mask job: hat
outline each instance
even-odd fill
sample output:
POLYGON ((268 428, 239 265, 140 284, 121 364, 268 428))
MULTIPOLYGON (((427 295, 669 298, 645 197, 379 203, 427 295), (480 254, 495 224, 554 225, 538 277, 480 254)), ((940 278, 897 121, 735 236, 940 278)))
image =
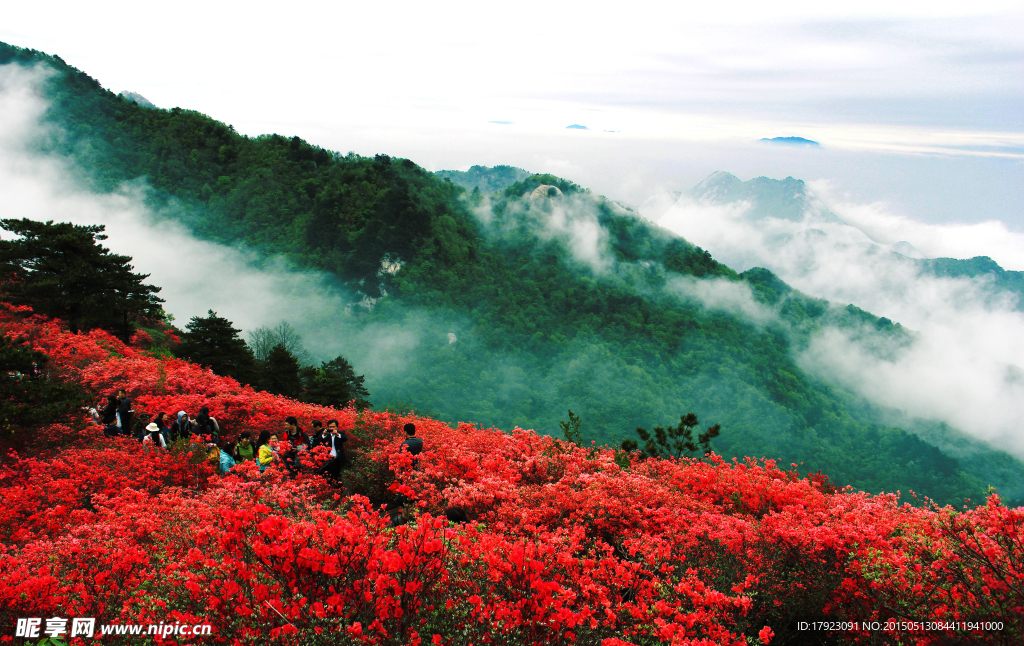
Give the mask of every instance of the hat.
POLYGON ((146 430, 150 432, 158 432, 161 430, 155 422, 146 426, 146 430))

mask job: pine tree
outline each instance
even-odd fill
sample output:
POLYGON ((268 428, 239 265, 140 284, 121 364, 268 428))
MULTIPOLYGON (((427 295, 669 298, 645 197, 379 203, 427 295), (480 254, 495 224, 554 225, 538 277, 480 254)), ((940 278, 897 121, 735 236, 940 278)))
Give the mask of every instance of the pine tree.
POLYGON ((323 362, 319 368, 311 367, 303 370, 306 384, 305 401, 324 406, 344 407, 354 400, 356 408, 363 409, 372 406, 368 400, 369 394, 364 385, 364 376, 356 376, 353 368, 344 357, 340 356, 329 362, 323 362))
POLYGON ((2 219, 0 227, 20 237, 13 240, 0 240, 0 287, 4 298, 15 304, 31 306, 34 312, 65 320, 72 331, 102 328, 120 335, 126 341, 131 335, 130 319, 139 315, 154 318, 163 318, 162 299, 154 295, 161 289, 143 282, 149 275, 134 274, 130 256, 113 254, 97 242, 106 239, 103 225, 80 226, 69 223, 40 222, 27 219, 2 219))
POLYGON ((255 373, 255 366, 252 352, 240 335, 240 330, 234 328, 232 322, 216 314, 213 310, 209 310, 206 317, 192 317, 181 337, 181 344, 175 352, 195 363, 210 367, 216 374, 232 377, 243 383, 252 383, 255 373))
POLYGON ((271 349, 266 360, 262 365, 260 384, 267 392, 297 398, 302 394, 302 382, 300 374, 300 365, 298 359, 288 351, 284 344, 278 344, 271 349))
MULTIPOLYGON (((636 433, 644 442, 644 447, 641 451, 642 457, 671 458, 692 457, 697 453, 703 456, 711 452, 710 441, 720 435, 720 424, 709 427, 706 432, 699 434, 694 442, 693 431, 698 425, 698 418, 692 411, 681 417, 679 425, 666 428, 655 426, 652 434, 642 427, 636 428, 636 433)), ((621 449, 630 452, 638 449, 638 441, 631 439, 622 440, 621 449)))

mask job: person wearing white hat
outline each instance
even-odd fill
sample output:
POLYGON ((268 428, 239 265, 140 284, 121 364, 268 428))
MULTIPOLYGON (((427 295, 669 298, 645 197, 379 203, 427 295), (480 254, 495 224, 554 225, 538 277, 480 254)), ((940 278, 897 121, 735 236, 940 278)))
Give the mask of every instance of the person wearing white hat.
POLYGON ((152 422, 144 428, 147 432, 143 438, 143 443, 166 448, 166 443, 160 428, 155 422, 152 422))

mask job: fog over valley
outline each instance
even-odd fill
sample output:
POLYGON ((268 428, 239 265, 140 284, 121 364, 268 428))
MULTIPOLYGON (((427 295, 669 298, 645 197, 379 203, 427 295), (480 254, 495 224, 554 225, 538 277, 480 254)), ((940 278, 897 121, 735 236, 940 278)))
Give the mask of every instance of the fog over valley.
POLYGON ((83 91, 81 100, 108 102, 115 118, 86 128, 53 117, 78 106, 49 99, 63 80, 44 65, 0 67, 0 104, 6 117, 0 128, 0 202, 6 217, 106 225, 110 250, 132 256, 136 270, 149 275, 181 329, 211 309, 246 333, 286 323, 295 329, 312 361, 344 356, 365 379, 374 405, 412 407, 440 419, 556 433, 569 408, 582 416, 588 437, 616 445, 638 426, 669 424, 689 410, 725 429, 714 445, 728 456, 753 453, 826 466, 838 480, 864 487, 927 487, 949 496, 987 478, 1015 496, 1021 465, 1001 452, 1024 458, 1018 419, 1024 418, 1021 283, 1011 269, 1024 254, 1023 238, 995 222, 964 224, 921 223, 882 204, 858 204, 845 199, 829 181, 757 178, 745 182, 726 172, 716 172, 692 188, 658 192, 636 204, 596 194, 568 177, 505 166, 428 174, 409 159, 336 153, 279 135, 247 139, 200 114, 136 105, 136 99, 83 91), (160 120, 174 124, 168 132, 206 131, 205 139, 181 145, 146 139, 160 120), (937 254, 961 255, 991 246, 994 260, 943 264, 937 254), (903 476, 907 453, 924 456, 903 476), (879 433, 888 438, 882 454, 872 448, 879 433), (861 447, 852 459, 839 445, 861 447))
POLYGON ((1024 644, 1024 57, 1024 7, 1019 0, 975 0, 970 3, 822 2, 632 3, 325 3, 318 0, 252 6, 184 0, 173 5, 56 1, 5 5, 0 27, 0 564, 0 640, 60 643, 211 640, 231 644, 525 646, 1024 644))
POLYGON ((823 329, 801 356, 802 364, 824 378, 835 380, 876 402, 922 417, 935 417, 1021 454, 1024 411, 1024 343, 1024 291, 997 284, 995 274, 938 276, 916 257, 947 255, 960 259, 988 247, 1010 270, 1024 260, 1024 237, 1007 231, 996 222, 971 225, 920 224, 887 211, 884 205, 858 205, 841 202, 823 181, 809 185, 791 178, 782 181, 758 178, 743 182, 731 175, 718 172, 687 193, 656 196, 640 209, 657 222, 712 252, 715 257, 740 271, 757 266, 768 268, 799 290, 840 304, 850 303, 900 323, 915 333, 915 342, 892 358, 874 358, 841 330, 823 329))

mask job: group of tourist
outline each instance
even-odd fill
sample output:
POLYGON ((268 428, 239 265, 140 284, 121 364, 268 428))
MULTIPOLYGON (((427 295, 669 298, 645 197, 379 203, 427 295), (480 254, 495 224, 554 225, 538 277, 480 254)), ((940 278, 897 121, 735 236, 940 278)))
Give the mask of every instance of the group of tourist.
MULTIPOLYGON (((122 388, 89 410, 95 423, 104 427, 105 436, 129 436, 146 445, 164 448, 179 440, 186 440, 191 444, 205 443, 207 457, 222 474, 227 474, 238 464, 248 461, 255 461, 262 472, 275 463, 286 469, 292 477, 302 469, 299 458, 303 452, 323 445, 329 450, 330 460, 314 472, 334 481, 339 481, 341 470, 349 463, 344 449, 349 438, 334 419, 328 421, 326 427, 318 420, 312 421, 312 434, 308 435, 300 426, 296 417, 290 416, 284 420, 281 432, 261 431, 254 442, 251 431, 242 431, 234 441, 222 437, 221 427, 216 418, 210 415, 208 407, 202 407, 194 418, 185 410, 178 411, 173 421, 164 411, 154 417, 144 411, 136 414, 126 390, 122 388)), ((423 448, 423 440, 417 437, 415 424, 409 423, 404 426, 406 438, 398 448, 413 454, 414 466, 423 448)))
POLYGON ((174 441, 210 436, 212 442, 217 442, 220 435, 220 427, 216 419, 210 415, 208 407, 201 407, 197 415, 193 417, 183 410, 178 412, 173 420, 164 412, 157 413, 155 417, 146 412, 136 413, 125 390, 121 389, 116 394, 110 395, 96 407, 88 409, 94 422, 104 427, 104 435, 131 437, 144 444, 151 444, 165 448, 174 441))
MULTIPOLYGON (((164 412, 159 412, 154 417, 145 412, 136 413, 125 390, 109 396, 96 407, 89 410, 95 422, 103 426, 105 435, 131 437, 145 445, 165 448, 175 441, 186 440, 192 445, 203 444, 206 448, 206 456, 221 474, 228 475, 237 464, 251 461, 257 464, 262 473, 274 464, 284 468, 291 477, 303 469, 299 458, 303 452, 322 446, 329 450, 330 460, 314 471, 337 483, 340 479, 340 472, 348 463, 345 446, 349 438, 334 418, 325 425, 319 420, 312 421, 310 435, 303 430, 295 416, 286 417, 280 432, 261 431, 254 441, 252 431, 242 431, 234 441, 222 437, 222 429, 218 420, 210 415, 208 407, 201 407, 195 418, 182 409, 172 419, 164 412)), ((406 437, 397 450, 411 453, 413 467, 418 468, 419 456, 424 448, 423 440, 417 437, 415 423, 406 423, 403 428, 406 437)), ((399 496, 398 505, 387 512, 393 527, 415 521, 416 506, 404 496, 399 496)), ((465 512, 459 506, 446 509, 447 520, 457 523, 468 522, 465 512)))

